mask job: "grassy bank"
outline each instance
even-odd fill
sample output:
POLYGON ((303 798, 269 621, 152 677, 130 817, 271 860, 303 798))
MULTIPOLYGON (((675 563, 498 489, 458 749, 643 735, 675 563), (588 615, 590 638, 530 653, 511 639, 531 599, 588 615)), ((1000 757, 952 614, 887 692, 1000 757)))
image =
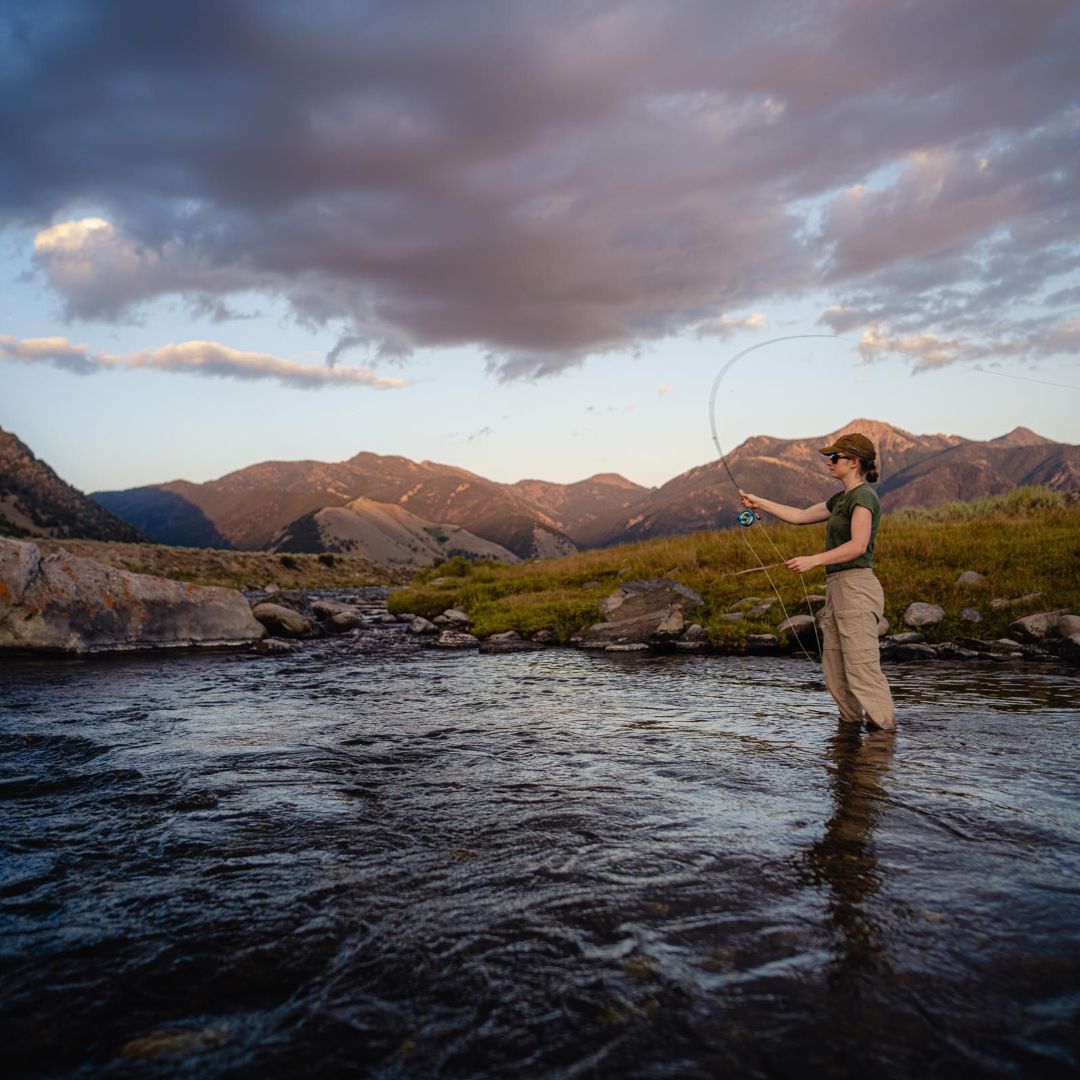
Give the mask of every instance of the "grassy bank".
MULTIPOLYGON (((414 612, 430 617, 455 604, 468 610, 479 636, 512 629, 525 634, 549 627, 564 641, 575 631, 601 619, 598 604, 624 580, 667 576, 696 590, 707 603, 694 617, 706 627, 712 644, 736 650, 744 645, 748 634, 773 632, 783 616, 778 604, 766 617, 731 624, 719 617, 745 597, 776 598, 764 572, 733 576, 733 572, 759 565, 746 542, 752 543, 765 565, 779 560, 766 536, 788 557, 822 549, 824 526, 789 527, 770 521, 747 530, 732 529, 657 540, 510 566, 454 560, 418 574, 414 584, 391 595, 391 611, 414 612)), ((874 559, 886 596, 886 615, 894 631, 902 630, 901 614, 913 600, 940 604, 947 611, 945 621, 925 631, 930 642, 966 637, 999 638, 1015 618, 1039 610, 1061 607, 1080 614, 1080 506, 1038 489, 1027 489, 1003 499, 982 501, 979 515, 972 515, 968 504, 884 516, 874 559), (1040 591, 1040 598, 1001 611, 990 606, 994 597, 1014 598, 1040 591), (987 581, 976 587, 956 586, 956 577, 966 569, 984 574, 987 581), (976 608, 984 621, 975 625, 960 618, 961 608, 976 608)), ((810 593, 824 593, 825 573, 819 569, 800 579, 782 567, 769 571, 790 614, 803 603, 803 584, 810 593)))
POLYGON ((338 588, 398 584, 412 579, 412 571, 380 566, 358 556, 301 554, 293 555, 177 547, 84 540, 34 540, 45 554, 62 548, 74 555, 89 558, 120 569, 201 584, 223 586, 240 589, 256 589, 272 583, 282 588, 338 588))

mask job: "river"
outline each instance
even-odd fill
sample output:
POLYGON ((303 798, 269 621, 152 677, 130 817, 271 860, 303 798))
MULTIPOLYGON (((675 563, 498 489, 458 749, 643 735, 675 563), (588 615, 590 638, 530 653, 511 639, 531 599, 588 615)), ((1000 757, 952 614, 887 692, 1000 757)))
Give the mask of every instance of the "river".
POLYGON ((501 656, 369 645, 346 638, 317 641, 287 655, 187 654, 93 661, 5 661, 0 671, 0 949, 4 1057, 18 1076, 551 1076, 716 1077, 1069 1075, 1080 1062, 1080 672, 1059 666, 890 665, 901 726, 898 736, 857 734, 838 724, 817 670, 803 659, 588 655, 567 649, 501 656))

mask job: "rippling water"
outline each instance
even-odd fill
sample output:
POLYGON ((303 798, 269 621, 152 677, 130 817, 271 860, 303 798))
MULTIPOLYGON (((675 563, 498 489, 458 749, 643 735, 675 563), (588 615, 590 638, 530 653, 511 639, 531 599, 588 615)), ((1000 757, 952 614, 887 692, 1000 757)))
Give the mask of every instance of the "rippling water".
POLYGON ((22 1074, 71 1075, 639 1076, 643 1077, 1072 1074, 1080 1061, 1080 679, 1074 668, 890 666, 902 727, 898 736, 853 734, 838 725, 815 670, 801 660, 594 656, 567 650, 493 657, 358 649, 351 640, 331 639, 286 656, 186 655, 93 662, 7 662, 0 672, 0 951, 5 1058, 22 1074))

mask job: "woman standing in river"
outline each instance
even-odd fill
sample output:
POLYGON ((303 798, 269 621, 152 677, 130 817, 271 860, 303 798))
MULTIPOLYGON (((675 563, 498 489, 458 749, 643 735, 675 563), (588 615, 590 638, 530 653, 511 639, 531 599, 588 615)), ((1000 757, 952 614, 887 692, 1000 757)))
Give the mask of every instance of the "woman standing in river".
POLYGON ((826 550, 816 555, 798 556, 785 562, 798 575, 820 566, 827 570, 826 603, 822 613, 824 679, 844 721, 860 724, 864 718, 873 729, 892 730, 896 724, 892 696, 880 666, 877 626, 885 608, 882 588, 872 569, 873 550, 881 514, 879 498, 869 485, 878 480, 875 446, 865 435, 854 433, 842 435, 819 452, 828 457, 830 472, 844 487, 826 501, 801 510, 740 491, 744 507, 763 510, 792 525, 826 522, 826 550))

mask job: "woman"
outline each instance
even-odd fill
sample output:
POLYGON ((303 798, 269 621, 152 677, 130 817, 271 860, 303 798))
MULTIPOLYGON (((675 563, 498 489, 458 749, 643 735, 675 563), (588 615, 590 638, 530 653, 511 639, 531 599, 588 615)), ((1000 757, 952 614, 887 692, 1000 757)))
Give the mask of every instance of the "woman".
POLYGON ((785 565, 799 575, 821 565, 827 573, 826 603, 822 613, 823 669, 826 685, 839 707, 842 720, 885 730, 894 729, 895 717, 891 693, 880 667, 877 626, 884 609, 883 591, 872 569, 874 545, 880 519, 880 502, 869 484, 877 482, 876 451, 871 439, 855 432, 841 436, 819 452, 828 457, 831 473, 844 487, 826 501, 801 510, 740 491, 744 507, 763 510, 790 524, 810 524, 827 521, 825 552, 788 559, 785 565))

